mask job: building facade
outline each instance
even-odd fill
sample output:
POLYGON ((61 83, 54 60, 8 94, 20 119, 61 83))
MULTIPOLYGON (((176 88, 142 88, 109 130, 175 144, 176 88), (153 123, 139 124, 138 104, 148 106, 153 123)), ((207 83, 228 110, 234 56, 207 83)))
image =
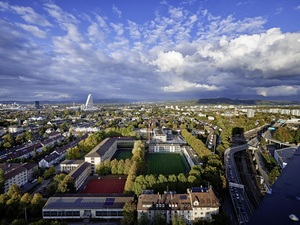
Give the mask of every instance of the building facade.
POLYGON ((84 194, 76 195, 61 195, 50 197, 43 208, 42 212, 43 214, 43 219, 88 219, 92 218, 103 219, 121 219, 123 216, 123 207, 125 203, 134 200, 134 196, 126 194, 102 195, 82 195, 84 194))
POLYGON ((87 162, 83 162, 76 168, 72 170, 69 174, 73 179, 74 181, 74 186, 76 191, 77 191, 81 188, 82 188, 85 183, 89 177, 91 173, 91 164, 87 162))
POLYGON ((181 151, 181 145, 177 143, 160 143, 150 142, 149 145, 149 152, 152 153, 167 153, 165 152, 172 153, 180 153, 181 151))
POLYGON ((62 172, 66 172, 68 173, 77 168, 78 166, 84 162, 84 160, 64 160, 64 161, 60 163, 60 171, 62 172))
POLYGON ((9 189, 11 185, 15 184, 21 187, 30 181, 34 179, 34 174, 36 174, 38 170, 38 166, 36 164, 30 163, 21 164, 19 163, 12 163, 10 164, 2 163, 1 162, 0 167, 4 172, 4 180, 5 178, 4 185, 4 192, 6 193, 9 189))
POLYGON ((115 138, 107 138, 105 139, 93 149, 85 156, 85 161, 90 163, 91 167, 92 173, 96 173, 96 166, 106 160, 110 160, 116 152, 118 143, 120 144, 123 143, 132 143, 136 140, 129 138, 113 137, 115 138))
POLYGON ((188 192, 185 194, 178 194, 169 192, 162 194, 141 194, 138 199, 138 207, 137 205, 138 218, 141 218, 144 214, 152 222, 156 214, 162 214, 166 220, 166 224, 171 223, 173 215, 181 216, 185 220, 187 224, 192 225, 195 219, 206 220, 211 220, 213 214, 218 214, 220 205, 218 200, 215 195, 212 189, 188 189, 188 192))

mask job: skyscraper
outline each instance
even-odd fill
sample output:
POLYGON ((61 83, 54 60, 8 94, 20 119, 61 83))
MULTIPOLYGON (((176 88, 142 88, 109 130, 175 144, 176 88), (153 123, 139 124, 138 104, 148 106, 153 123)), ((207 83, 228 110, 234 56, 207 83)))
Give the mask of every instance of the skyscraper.
POLYGON ((92 94, 89 94, 86 101, 85 105, 82 105, 81 109, 84 110, 93 110, 97 109, 93 106, 93 99, 92 94))
POLYGON ((40 108, 40 102, 39 101, 35 101, 34 104, 35 108, 38 109, 40 108))
POLYGON ((86 101, 85 108, 86 109, 92 109, 93 107, 93 98, 91 94, 89 94, 86 101))

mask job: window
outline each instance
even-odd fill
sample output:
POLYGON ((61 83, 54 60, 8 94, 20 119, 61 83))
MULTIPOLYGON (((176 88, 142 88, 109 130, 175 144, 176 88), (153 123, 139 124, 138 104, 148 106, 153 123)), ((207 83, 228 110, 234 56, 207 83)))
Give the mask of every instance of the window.
POLYGON ((73 216, 72 211, 66 211, 66 216, 72 216, 72 214, 73 216))
POLYGON ((50 216, 57 216, 57 211, 50 211, 50 216))
POLYGON ((50 216, 50 211, 44 211, 43 214, 45 217, 48 216, 50 216))
POLYGON ((80 216, 80 211, 73 211, 73 216, 80 216))

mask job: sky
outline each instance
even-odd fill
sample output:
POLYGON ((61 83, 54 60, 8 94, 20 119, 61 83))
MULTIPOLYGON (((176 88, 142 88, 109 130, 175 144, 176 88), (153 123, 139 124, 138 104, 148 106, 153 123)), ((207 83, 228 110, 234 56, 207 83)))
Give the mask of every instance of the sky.
POLYGON ((10 100, 21 101, 78 101, 86 98, 90 92, 94 99, 119 98, 141 100, 176 100, 225 97, 235 99, 261 99, 300 100, 300 0, 294 0, 176 0, 91 0, 87 1, 77 0, 68 1, 62 0, 10 0, 0 2, 0 101, 10 100))

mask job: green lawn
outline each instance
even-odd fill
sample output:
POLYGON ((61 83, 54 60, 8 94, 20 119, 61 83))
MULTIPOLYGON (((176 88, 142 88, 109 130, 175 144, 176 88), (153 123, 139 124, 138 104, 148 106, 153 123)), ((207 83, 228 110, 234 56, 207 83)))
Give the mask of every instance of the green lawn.
POLYGON ((113 158, 116 158, 118 160, 122 159, 125 160, 128 158, 129 160, 132 156, 132 151, 130 150, 118 150, 116 156, 113 158))
POLYGON ((146 155, 146 161, 144 169, 144 174, 161 174, 166 175, 173 174, 177 175, 181 173, 185 173, 189 171, 189 170, 185 165, 183 161, 184 156, 179 155, 181 154, 171 153, 151 153, 146 155))

